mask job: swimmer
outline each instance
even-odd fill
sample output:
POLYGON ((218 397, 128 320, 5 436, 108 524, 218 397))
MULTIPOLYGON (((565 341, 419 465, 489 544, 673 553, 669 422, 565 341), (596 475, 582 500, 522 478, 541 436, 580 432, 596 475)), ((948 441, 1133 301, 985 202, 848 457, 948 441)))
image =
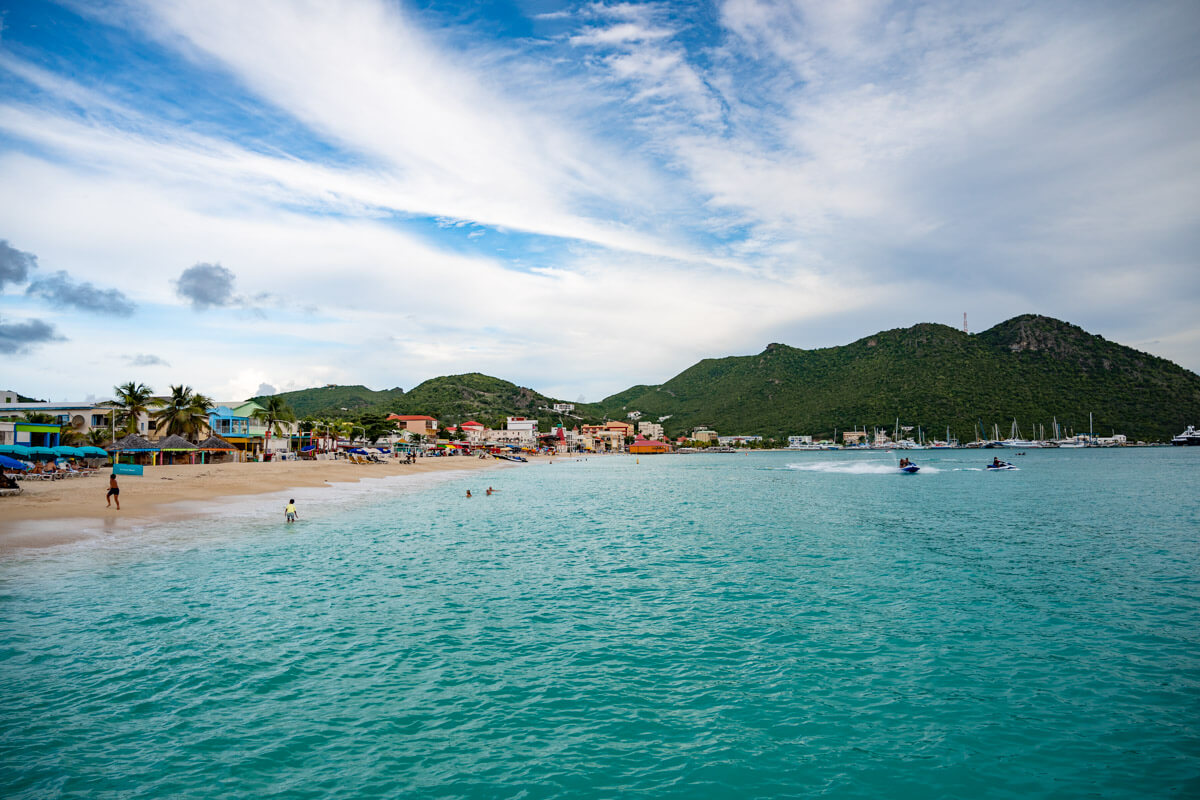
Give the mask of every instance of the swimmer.
POLYGON ((470 490, 466 490, 466 498, 468 498, 468 499, 472 497, 472 494, 470 490))

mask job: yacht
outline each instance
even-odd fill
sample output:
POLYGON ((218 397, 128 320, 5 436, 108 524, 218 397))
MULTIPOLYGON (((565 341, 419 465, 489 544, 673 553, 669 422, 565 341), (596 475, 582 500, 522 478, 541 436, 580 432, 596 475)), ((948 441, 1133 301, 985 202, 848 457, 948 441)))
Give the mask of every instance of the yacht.
POLYGON ((1179 446, 1200 446, 1200 432, 1193 426, 1189 425, 1184 432, 1172 439, 1172 445, 1179 446))

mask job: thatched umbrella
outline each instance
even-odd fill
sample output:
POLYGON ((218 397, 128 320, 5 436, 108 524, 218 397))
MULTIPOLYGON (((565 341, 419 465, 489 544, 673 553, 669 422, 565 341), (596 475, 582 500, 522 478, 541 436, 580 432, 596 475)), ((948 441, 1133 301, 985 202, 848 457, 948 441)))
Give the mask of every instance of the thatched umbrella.
POLYGON ((118 460, 121 454, 156 453, 161 449, 143 437, 136 434, 130 434, 104 448, 113 455, 114 463, 118 460))
MULTIPOLYGON (((198 447, 177 434, 173 434, 165 439, 157 442, 159 449, 165 453, 194 453, 198 451, 198 447)), ((175 461, 172 456, 172 463, 175 461)))
POLYGON ((230 443, 215 434, 199 444, 198 449, 204 452, 213 454, 213 458, 218 453, 235 453, 239 450, 230 443))
POLYGON ((110 453, 115 452, 157 452, 160 448, 138 434, 130 434, 104 448, 110 453))

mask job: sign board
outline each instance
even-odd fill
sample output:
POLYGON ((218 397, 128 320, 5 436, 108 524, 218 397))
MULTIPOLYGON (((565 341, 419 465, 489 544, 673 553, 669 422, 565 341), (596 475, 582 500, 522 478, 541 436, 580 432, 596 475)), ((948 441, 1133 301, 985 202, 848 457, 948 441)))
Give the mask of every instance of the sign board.
POLYGON ((112 466, 113 473, 120 475, 143 476, 143 468, 141 465, 129 464, 123 464, 117 463, 112 466))

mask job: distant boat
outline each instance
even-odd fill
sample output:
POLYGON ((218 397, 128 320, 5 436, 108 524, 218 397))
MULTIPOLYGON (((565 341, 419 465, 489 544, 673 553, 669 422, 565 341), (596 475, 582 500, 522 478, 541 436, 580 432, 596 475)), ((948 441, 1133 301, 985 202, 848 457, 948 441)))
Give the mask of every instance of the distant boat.
POLYGON ((1042 446, 1042 442, 1021 437, 1017 421, 1014 417, 1010 437, 1002 442, 1003 446, 1016 449, 1037 448, 1042 446))
POLYGON ((1184 432, 1172 439, 1172 445, 1177 446, 1200 446, 1200 432, 1193 426, 1189 425, 1184 432))

